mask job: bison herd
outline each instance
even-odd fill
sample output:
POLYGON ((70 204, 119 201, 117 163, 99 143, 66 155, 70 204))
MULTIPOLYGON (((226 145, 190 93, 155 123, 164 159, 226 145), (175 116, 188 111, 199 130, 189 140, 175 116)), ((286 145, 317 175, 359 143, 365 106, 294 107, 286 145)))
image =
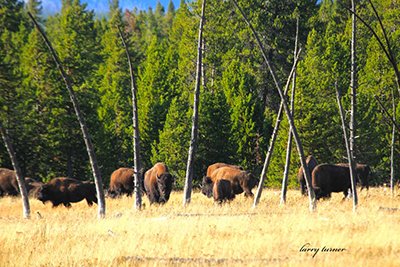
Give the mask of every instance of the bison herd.
MULTIPOLYGON (((251 173, 246 171, 240 166, 223 163, 216 163, 209 166, 205 175, 202 180, 201 191, 204 195, 218 203, 233 200, 237 194, 244 193, 244 197, 253 197, 252 189, 258 184, 258 179, 251 173)), ((89 206, 97 203, 96 188, 93 182, 84 181, 63 177, 52 178, 46 185, 27 177, 25 183, 29 195, 45 203, 49 201, 55 207, 61 205, 70 208, 71 204, 86 199, 89 206)), ((306 161, 315 194, 317 199, 331 197, 331 192, 343 192, 345 198, 351 190, 350 171, 348 164, 319 164, 313 156, 309 156, 306 161)), ((157 163, 147 171, 143 169, 139 171, 141 193, 148 196, 150 204, 156 203, 163 204, 168 201, 176 178, 168 170, 167 166, 163 163, 157 163)), ((124 195, 131 196, 134 191, 134 168, 119 168, 111 174, 109 188, 106 193, 106 197, 115 198, 124 195)), ((7 195, 15 196, 19 195, 19 188, 14 171, 4 168, 0 168, 0 197, 7 195)), ((356 164, 357 182, 361 185, 361 189, 368 188, 371 171, 368 165, 356 164)), ((301 193, 307 196, 307 188, 302 166, 299 168, 298 177, 301 193)))

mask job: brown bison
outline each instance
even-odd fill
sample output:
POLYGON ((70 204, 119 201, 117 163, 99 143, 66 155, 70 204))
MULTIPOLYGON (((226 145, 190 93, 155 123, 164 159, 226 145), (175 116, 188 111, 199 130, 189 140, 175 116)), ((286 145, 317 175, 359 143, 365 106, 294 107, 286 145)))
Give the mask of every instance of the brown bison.
POLYGON ((31 178, 25 178, 26 186, 26 188, 28 192, 30 197, 38 198, 37 197, 37 193, 39 190, 44 184, 44 183, 35 180, 31 178))
POLYGON ((145 172, 144 177, 144 187, 149 198, 150 204, 157 203, 164 204, 169 200, 170 194, 172 190, 172 186, 174 181, 174 177, 168 172, 167 166, 163 163, 158 162, 152 168, 145 172))
POLYGON ((37 193, 37 199, 43 202, 44 205, 48 201, 52 202, 54 208, 62 204, 68 208, 72 207, 70 203, 80 202, 85 198, 89 206, 93 206, 93 202, 97 204, 96 189, 94 183, 86 181, 83 182, 75 179, 62 177, 57 177, 59 178, 54 178, 40 188, 37 193))
MULTIPOLYGON (((7 195, 12 196, 16 196, 20 195, 20 192, 18 182, 16 178, 16 174, 15 171, 8 169, 4 168, 0 168, 0 197, 3 196, 7 195)), ((43 184, 31 178, 27 177, 25 177, 25 184, 27 191, 28 192, 30 196, 35 196, 35 192, 37 189, 37 187, 43 184)))
POLYGON ((312 176, 312 185, 315 191, 316 198, 319 199, 322 197, 325 198, 330 198, 332 192, 344 192, 344 199, 348 194, 348 190, 351 189, 351 185, 349 168, 347 167, 330 164, 320 164, 313 169, 312 176))
POLYGON ((253 193, 251 191, 257 184, 257 180, 254 175, 245 171, 228 167, 222 167, 215 170, 211 175, 212 176, 207 176, 203 178, 202 189, 202 193, 208 197, 212 197, 212 189, 209 189, 213 187, 205 186, 210 178, 213 186, 217 180, 223 179, 231 181, 231 186, 234 194, 239 194, 245 192, 246 197, 250 196, 253 197, 253 193))
MULTIPOLYGON (((300 166, 297 177, 298 177, 298 182, 299 180, 302 195, 307 195, 307 186, 302 166, 300 166)), ((318 162, 313 156, 309 155, 306 160, 306 162, 309 172, 309 176, 311 179, 312 170, 313 172, 314 168, 318 165, 318 162)))
POLYGON ((235 195, 232 188, 231 183, 229 180, 222 179, 218 179, 214 184, 212 192, 213 197, 215 202, 217 202, 220 204, 225 201, 234 199, 235 195))
MULTIPOLYGON (((124 194, 128 195, 126 196, 131 196, 134 190, 134 169, 132 168, 119 168, 112 173, 110 180, 110 185, 108 190, 107 195, 112 198, 118 197, 124 194)), ((143 180, 144 169, 141 169, 139 174, 140 180, 140 185, 142 194, 144 193, 143 180)))
MULTIPOLYGON (((371 174, 371 170, 369 166, 365 164, 356 164, 357 181, 361 186, 361 190, 365 189, 363 188, 365 187, 368 191, 369 187, 369 181, 371 174)), ((348 168, 349 166, 349 164, 343 163, 339 163, 338 166, 343 166, 348 168)))
POLYGON ((217 169, 223 167, 230 167, 235 169, 244 170, 243 167, 235 165, 232 165, 224 163, 215 163, 211 165, 207 168, 207 171, 206 176, 211 176, 212 173, 217 169))

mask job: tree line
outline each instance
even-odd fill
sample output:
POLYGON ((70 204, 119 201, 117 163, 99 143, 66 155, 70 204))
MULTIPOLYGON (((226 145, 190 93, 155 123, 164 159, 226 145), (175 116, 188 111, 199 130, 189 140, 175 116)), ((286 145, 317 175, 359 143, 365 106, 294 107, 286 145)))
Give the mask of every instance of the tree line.
MULTIPOLYGON (((118 25, 123 31, 136 74, 141 166, 148 169, 160 160, 178 177, 177 188, 184 186, 191 126, 196 68, 196 47, 202 1, 181 2, 177 9, 171 1, 166 10, 159 2, 155 10, 122 10, 116 0, 110 2, 110 10, 107 18, 95 19, 95 13, 79 0, 63 0, 61 12, 45 18, 41 16, 41 1, 0 0, 0 117, 9 135, 24 175, 45 181, 60 175, 87 181, 92 177, 90 164, 80 128, 63 81, 39 33, 35 30, 26 13, 30 11, 43 28, 51 41, 75 90, 94 145, 104 184, 108 184, 111 173, 119 167, 132 167, 134 159, 133 150, 132 106, 131 83, 126 53, 118 33, 118 25)), ((217 162, 225 162, 242 166, 258 176, 262 169, 280 102, 274 83, 250 30, 230 1, 217 0, 207 3, 203 33, 202 66, 198 134, 193 183, 199 184, 208 165, 217 162)), ((321 163, 333 163, 346 162, 346 153, 340 119, 335 97, 335 81, 342 96, 345 110, 350 110, 350 68, 351 14, 336 1, 277 1, 244 0, 239 3, 258 32, 280 80, 285 81, 292 67, 297 18, 299 18, 298 44, 303 50, 297 69, 297 77, 294 118, 306 155, 313 155, 321 163)), ((390 143, 392 139, 392 123, 376 100, 377 96, 389 112, 399 118, 400 108, 391 102, 399 103, 399 97, 394 73, 387 59, 368 29, 359 22, 357 37, 358 73, 356 161, 370 165, 376 174, 372 183, 379 184, 390 180, 390 143)), ((285 117, 282 122, 265 184, 271 186, 279 186, 283 177, 289 125, 285 117)), ((400 13, 397 1, 374 1, 392 42, 399 40, 398 26, 400 13)), ((367 1, 356 1, 357 10, 380 35, 379 26, 367 1)), ((299 161, 296 153, 292 153, 289 184, 296 187, 299 161)), ((12 168, 6 148, 0 145, 0 166, 12 168)), ((400 167, 398 137, 395 142, 395 167, 400 167)), ((394 55, 398 56, 399 47, 394 45, 394 55)), ((349 5, 349 1, 340 1, 344 5, 349 5)))

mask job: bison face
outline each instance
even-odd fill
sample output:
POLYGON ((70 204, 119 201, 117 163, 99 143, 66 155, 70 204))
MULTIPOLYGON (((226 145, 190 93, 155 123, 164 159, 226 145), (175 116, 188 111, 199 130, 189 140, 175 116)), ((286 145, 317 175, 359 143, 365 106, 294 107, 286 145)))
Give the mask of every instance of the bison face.
POLYGON ((213 183, 211 177, 207 176, 203 178, 202 187, 202 193, 208 197, 209 198, 213 197, 212 196, 213 187, 213 183))
POLYGON ((45 186, 47 185, 44 185, 40 187, 39 188, 37 191, 36 195, 38 200, 43 202, 43 204, 47 201, 51 199, 49 199, 49 195, 48 188, 45 186))
POLYGON ((170 194, 172 190, 173 178, 171 174, 167 173, 163 173, 159 177, 157 173, 157 186, 160 194, 160 198, 159 202, 163 204, 164 203, 165 203, 169 200, 170 194))
POLYGON ((257 179, 253 174, 249 173, 248 172, 247 179, 247 185, 250 190, 254 188, 258 183, 257 179))

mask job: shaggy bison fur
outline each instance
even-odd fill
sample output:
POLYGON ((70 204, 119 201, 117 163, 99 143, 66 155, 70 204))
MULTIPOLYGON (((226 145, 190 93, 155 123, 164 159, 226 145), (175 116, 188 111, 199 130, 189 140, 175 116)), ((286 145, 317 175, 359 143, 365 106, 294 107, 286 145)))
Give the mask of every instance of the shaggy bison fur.
POLYGON ((349 168, 347 167, 330 164, 320 164, 313 170, 312 175, 312 185, 315 191, 316 197, 317 199, 324 198, 330 198, 332 192, 344 192, 344 199, 348 194, 348 190, 351 189, 351 185, 349 168))
POLYGON ((207 168, 207 171, 206 176, 211 176, 212 173, 217 169, 223 167, 230 167, 235 169, 244 170, 243 167, 235 165, 232 165, 224 163, 215 163, 211 165, 207 168))
POLYGON ((231 200, 235 198, 235 194, 233 192, 231 184, 229 180, 221 179, 215 182, 213 187, 212 194, 215 202, 221 203, 227 201, 227 200, 231 200))
POLYGON ((246 197, 250 196, 253 197, 253 193, 251 191, 257 184, 257 180, 254 175, 245 171, 228 167, 222 167, 215 170, 211 175, 212 176, 207 176, 203 178, 202 189, 202 193, 208 197, 212 197, 212 189, 209 189, 213 187, 205 186, 210 178, 213 186, 216 181, 222 179, 230 181, 232 189, 234 194, 239 194, 245 192, 246 197))
POLYGON ((96 190, 94 182, 83 181, 83 182, 75 179, 62 177, 57 177, 59 178, 54 178, 40 188, 37 193, 37 198, 45 204, 48 201, 52 202, 54 208, 62 204, 68 208, 72 207, 70 203, 80 202, 85 198, 89 206, 93 206, 93 202, 97 204, 96 190))
POLYGON ((163 204, 168 201, 171 193, 174 180, 174 178, 168 171, 168 167, 163 163, 158 162, 152 168, 145 172, 144 177, 144 187, 150 202, 150 204, 157 203, 163 204))
MULTIPOLYGON (((110 183, 107 195, 112 198, 119 197, 126 193, 127 196, 131 196, 134 190, 134 169, 132 168, 119 168, 113 172, 110 179, 110 183)), ((141 188, 141 192, 144 193, 143 179, 144 169, 141 169, 139 175, 140 179, 139 183, 141 188)))
MULTIPOLYGON (((357 182, 361 185, 361 189, 362 191, 365 187, 368 191, 369 187, 369 182, 371 174, 371 170, 369 166, 365 164, 356 164, 357 182)), ((349 168, 349 164, 343 163, 339 163, 338 166, 343 166, 349 168)))

